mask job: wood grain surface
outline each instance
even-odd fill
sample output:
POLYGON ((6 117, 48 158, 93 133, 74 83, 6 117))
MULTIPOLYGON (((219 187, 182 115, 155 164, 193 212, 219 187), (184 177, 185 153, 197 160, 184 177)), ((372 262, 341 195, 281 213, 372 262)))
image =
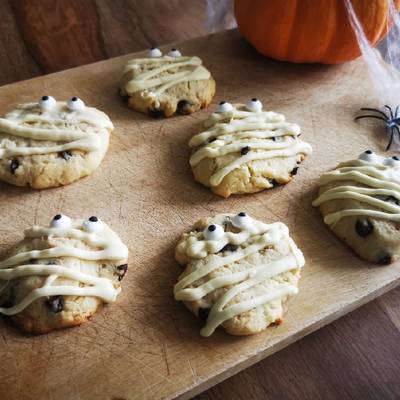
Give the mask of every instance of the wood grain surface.
MULTIPOLYGON (((164 43, 204 34, 202 1, 111 1, 0 0, 0 13, 2 20, 0 27, 0 84, 13 82, 57 70, 145 48, 158 43, 164 43), (91 32, 85 31, 85 43, 79 38, 78 42, 70 40, 89 24, 91 32)), ((400 289, 395 289, 385 295, 227 380, 199 396, 202 400, 228 399, 399 399, 400 385, 398 374, 400 367, 399 345, 400 335, 400 289)), ((71 338, 68 331, 49 354, 44 350, 51 337, 29 341, 21 336, 9 339, 2 329, 1 349, 17 347, 17 352, 7 351, 8 356, 13 358, 13 364, 22 369, 20 359, 30 363, 14 377, 15 372, 1 367, 2 377, 13 378, 11 386, 3 386, 0 397, 6 399, 17 396, 25 385, 29 390, 39 384, 48 383, 48 388, 41 398, 55 398, 53 389, 72 378, 70 370, 59 368, 56 383, 42 371, 39 377, 36 368, 44 360, 58 358, 59 367, 65 366, 64 360, 76 370, 81 366, 79 359, 85 356, 73 349, 82 341, 85 345, 85 353, 95 352, 99 342, 92 344, 104 328, 92 326, 93 340, 86 336, 71 338), (28 386, 23 378, 31 371, 36 371, 37 382, 28 386), (36 354, 42 348, 45 354, 36 354), (36 353, 30 350, 36 345, 36 353)), ((0 213, 0 219, 7 219, 6 230, 2 235, 1 246, 4 247, 18 236, 16 231, 9 237, 9 199, 0 213)), ((15 228, 28 226, 32 221, 24 208, 19 207, 15 228)), ((97 315, 93 324, 114 325, 111 306, 104 315, 97 315)), ((96 363, 83 369, 89 380, 97 385, 104 377, 96 377, 96 363)), ((128 340, 139 340, 143 332, 120 332, 121 338, 128 335, 128 340)), ((322 106, 314 108, 314 114, 321 114, 322 122, 331 117, 322 106)), ((65 206, 65 195, 59 194, 60 203, 49 210, 65 206)), ((177 307, 180 316, 196 324, 181 308, 177 307)), ((333 149, 347 141, 345 136, 331 145, 333 149)), ((2 98, 2 112, 9 108, 9 100, 2 98)), ((24 192, 24 196, 39 198, 48 196, 24 192)), ((318 129, 316 116, 312 116, 313 130, 318 129)), ((50 201, 40 200, 43 208, 52 205, 50 201)), ((107 362, 116 367, 113 376, 118 374, 119 363, 107 362)), ((32 95, 26 85, 25 98, 30 100, 32 95)), ((81 182, 88 185, 95 176, 81 182)), ((191 215, 185 223, 190 224, 195 216, 191 215)), ((295 101, 288 92, 286 101, 295 101)), ((307 81, 307 74, 301 74, 300 79, 307 81)), ((15 103, 24 100, 15 96, 15 103)), ((300 98, 299 102, 304 103, 308 99, 300 98)), ((25 392, 25 398, 34 398, 25 392)), ((233 79, 239 86, 244 83, 233 79)), ((21 191, 15 201, 20 201, 21 191)), ((112 378, 105 376, 105 382, 112 378)), ((64 192, 68 188, 56 190, 64 192)), ((120 381, 122 387, 127 383, 120 381)))

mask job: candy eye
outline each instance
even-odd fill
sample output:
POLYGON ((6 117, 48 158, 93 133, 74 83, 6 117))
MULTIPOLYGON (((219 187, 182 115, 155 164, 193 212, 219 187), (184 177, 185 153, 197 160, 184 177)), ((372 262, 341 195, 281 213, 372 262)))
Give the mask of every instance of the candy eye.
POLYGON ((234 109, 233 108, 232 104, 225 101, 221 101, 219 104, 217 109, 216 112, 221 113, 230 112, 234 109))
POLYGON ((103 226, 102 222, 99 218, 95 216, 91 216, 89 219, 83 222, 83 227, 87 232, 92 233, 99 232, 102 230, 103 226))
POLYGON ((181 57, 182 55, 180 51, 174 48, 173 49, 172 48, 168 54, 168 56, 173 57, 181 57))
POLYGON ((394 156, 390 158, 385 158, 383 162, 384 165, 392 167, 400 167, 400 158, 398 156, 394 156))
POLYGON ((232 218, 232 225, 237 228, 242 229, 247 227, 251 224, 252 220, 253 219, 244 212, 240 212, 232 218))
POLYGON ((46 110, 50 110, 54 108, 56 104, 56 100, 51 96, 44 95, 39 101, 39 105, 42 109, 46 110))
POLYGON ((82 110, 85 108, 85 104, 80 98, 76 97, 72 97, 68 102, 67 104, 68 108, 72 111, 77 111, 82 110))
POLYGON ((58 214, 54 216, 50 223, 50 227, 53 228, 57 228, 66 229, 71 227, 71 219, 67 216, 60 214, 58 214))
POLYGON ((224 230, 222 227, 222 226, 215 224, 211 224, 206 228, 204 229, 203 234, 205 239, 208 240, 216 240, 221 239, 224 235, 224 230))
POLYGON ((162 52, 157 48, 154 47, 152 48, 148 51, 148 56, 151 58, 157 58, 162 57, 162 52))
POLYGON ((256 98, 252 98, 246 105, 246 107, 249 111, 256 112, 261 112, 263 107, 262 103, 256 98))
POLYGON ((368 161, 366 162, 371 162, 375 160, 376 158, 376 157, 375 153, 371 150, 366 150, 366 151, 360 154, 358 158, 359 160, 368 161))

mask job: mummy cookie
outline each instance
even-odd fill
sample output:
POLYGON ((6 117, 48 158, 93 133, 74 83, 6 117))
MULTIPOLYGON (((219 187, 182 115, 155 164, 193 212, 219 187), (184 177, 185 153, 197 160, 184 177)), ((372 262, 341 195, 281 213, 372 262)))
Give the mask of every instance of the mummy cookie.
POLYGON ((85 220, 72 220, 67 216, 59 214, 53 217, 48 226, 35 226, 25 231, 25 238, 13 248, 7 258, 0 262, 0 313, 10 317, 22 330, 37 334, 81 324, 91 317, 102 304, 115 302, 121 290, 120 283, 127 270, 128 250, 115 232, 96 216, 92 216, 85 220))
POLYGON ((368 150, 363 153, 357 159, 341 163, 332 171, 322 174, 319 183, 319 195, 312 205, 319 207, 325 222, 333 232, 362 258, 368 261, 379 264, 389 264, 398 259, 400 254, 400 157, 382 157, 368 150))
POLYGON ((183 235, 175 249, 175 258, 185 269, 174 288, 175 299, 184 302, 187 307, 205 323, 200 332, 202 336, 209 336, 221 325, 230 335, 248 335, 260 332, 272 324, 278 324, 282 322, 284 302, 299 291, 297 287, 300 276, 300 270, 305 263, 302 253, 291 239, 287 226, 280 222, 268 224, 255 220, 245 213, 236 214, 221 214, 198 221, 191 232, 183 235))
POLYGON ((232 194, 252 193, 271 188, 279 184, 288 183, 297 172, 299 165, 304 158, 312 152, 311 145, 299 139, 300 128, 297 124, 286 122, 284 115, 269 111, 263 111, 261 102, 254 98, 245 105, 241 104, 233 105, 224 101, 220 103, 217 109, 204 123, 205 130, 195 136, 190 140, 189 145, 192 150, 190 163, 195 179, 222 197, 228 197, 232 194))
POLYGON ((154 117, 169 117, 176 113, 185 115, 190 114, 209 105, 215 93, 215 82, 210 73, 202 64, 202 60, 197 57, 183 56, 177 49, 173 49, 164 56, 159 49, 154 48, 149 51, 147 58, 130 59, 124 69, 121 81, 120 92, 122 96, 127 98, 129 107, 140 112, 146 113, 154 117))
POLYGON ((107 115, 95 108, 87 107, 81 99, 73 97, 67 102, 59 102, 50 96, 43 96, 38 102, 21 105, 0 120, 0 180, 4 181, 17 186, 30 186, 37 189, 41 189, 68 184, 92 173, 100 164, 108 148, 110 134, 113 129, 113 125, 107 115))

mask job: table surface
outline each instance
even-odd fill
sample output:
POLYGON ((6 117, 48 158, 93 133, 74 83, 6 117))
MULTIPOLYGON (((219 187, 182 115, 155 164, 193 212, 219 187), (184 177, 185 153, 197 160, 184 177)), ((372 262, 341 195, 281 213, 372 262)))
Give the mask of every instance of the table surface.
MULTIPOLYGON (((201 0, 99 0, 0 0, 0 14, 2 18, 0 29, 0 85, 144 49, 155 45, 178 41, 206 34, 205 23, 205 1, 201 0)), ((198 396, 196 400, 239 399, 253 400, 264 399, 396 399, 400 398, 400 379, 398 373, 400 369, 400 287, 320 330, 198 396)))

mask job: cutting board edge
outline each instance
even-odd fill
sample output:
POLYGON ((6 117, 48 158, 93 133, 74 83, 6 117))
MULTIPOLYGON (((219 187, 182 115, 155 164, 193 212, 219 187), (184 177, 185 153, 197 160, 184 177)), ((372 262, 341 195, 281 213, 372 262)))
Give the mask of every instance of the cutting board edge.
POLYGON ((213 377, 193 386, 187 390, 182 391, 175 396, 166 398, 169 400, 189 400, 216 385, 224 381, 285 348, 307 336, 313 333, 366 304, 376 299, 384 294, 400 285, 400 277, 396 277, 385 285, 380 287, 375 290, 353 302, 348 304, 344 307, 336 312, 328 314, 325 317, 315 321, 302 330, 253 356, 250 357, 238 363, 229 369, 222 371, 213 377))

